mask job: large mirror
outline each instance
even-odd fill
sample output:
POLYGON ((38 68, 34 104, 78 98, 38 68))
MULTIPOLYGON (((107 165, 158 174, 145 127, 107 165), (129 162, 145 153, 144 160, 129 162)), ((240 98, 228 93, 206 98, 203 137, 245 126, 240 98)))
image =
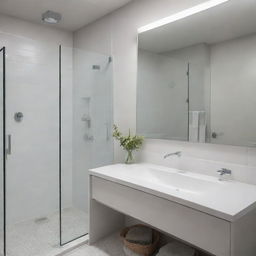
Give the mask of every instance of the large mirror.
POLYGON ((211 8, 156 28, 139 33, 138 40, 138 68, 137 91, 137 133, 148 138, 166 139, 206 143, 213 143, 244 146, 256 146, 256 0, 231 0, 211 8))

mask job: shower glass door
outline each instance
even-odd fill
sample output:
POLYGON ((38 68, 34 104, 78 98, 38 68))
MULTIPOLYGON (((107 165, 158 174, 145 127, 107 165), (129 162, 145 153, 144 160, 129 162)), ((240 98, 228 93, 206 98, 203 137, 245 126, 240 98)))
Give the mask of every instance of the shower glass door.
POLYGON ((5 48, 1 48, 0 51, 0 114, 1 118, 0 123, 0 255, 5 255, 5 139, 4 141, 5 135, 5 48))
POLYGON ((6 146, 7 152, 11 145, 10 154, 6 154, 6 214, 6 250, 8 256, 54 255, 58 253, 59 245, 58 180, 58 149, 59 130, 58 124, 59 108, 59 62, 58 45, 43 41, 37 41, 26 38, 3 33, 0 33, 0 40, 6 47, 6 146))
POLYGON ((113 65, 111 57, 79 49, 62 47, 61 54, 61 173, 60 193, 61 205, 61 221, 60 225, 61 233, 61 245, 65 244, 73 240, 86 235, 89 231, 89 220, 88 193, 89 189, 88 182, 88 169, 110 164, 113 162, 113 142, 111 134, 113 124, 112 97, 112 78, 113 72, 112 67, 113 65), (73 56, 73 62, 69 62, 70 56, 73 56), (72 79, 69 78, 72 72, 72 79), (72 118, 72 122, 68 121, 72 118), (73 84, 73 86, 68 85, 73 84))

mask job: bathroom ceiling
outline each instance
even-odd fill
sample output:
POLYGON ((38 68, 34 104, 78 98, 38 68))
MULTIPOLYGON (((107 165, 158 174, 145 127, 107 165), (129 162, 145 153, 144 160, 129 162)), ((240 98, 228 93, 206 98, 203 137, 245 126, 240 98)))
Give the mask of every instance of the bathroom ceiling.
POLYGON ((203 42, 208 44, 212 44, 231 39, 251 34, 256 32, 256 0, 231 0, 231 1, 189 17, 143 33, 139 34, 139 47, 153 52, 160 53, 183 48, 203 42))
POLYGON ((70 31, 74 31, 90 23, 111 12, 132 1, 133 0, 0 0, 0 14, 8 15, 28 21, 37 23, 41 23, 41 16, 45 11, 50 10, 61 13, 62 15, 62 21, 58 24, 51 26, 65 29, 70 31))

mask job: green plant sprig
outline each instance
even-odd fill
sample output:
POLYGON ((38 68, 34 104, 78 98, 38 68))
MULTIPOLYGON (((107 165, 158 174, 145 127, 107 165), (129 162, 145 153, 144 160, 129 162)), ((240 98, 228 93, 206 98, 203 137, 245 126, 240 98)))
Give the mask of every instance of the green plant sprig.
POLYGON ((141 147, 143 143, 144 137, 136 135, 132 136, 129 129, 129 135, 127 136, 123 136, 121 132, 119 131, 117 126, 115 124, 114 127, 113 137, 119 141, 120 142, 120 146, 122 146, 125 150, 130 151, 137 150, 141 147))

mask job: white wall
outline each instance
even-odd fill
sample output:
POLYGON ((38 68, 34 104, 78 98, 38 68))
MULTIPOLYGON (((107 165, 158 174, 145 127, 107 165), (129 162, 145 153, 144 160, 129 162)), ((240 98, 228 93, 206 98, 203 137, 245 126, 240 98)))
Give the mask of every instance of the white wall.
MULTIPOLYGON (((12 135, 12 155, 8 156, 7 167, 7 211, 9 223, 40 217, 51 214, 58 209, 58 88, 59 82, 58 77, 59 73, 58 64, 58 45, 61 44, 72 47, 73 43, 72 34, 67 32, 50 28, 43 25, 37 25, 0 15, 0 44, 6 46, 7 58, 7 75, 6 79, 7 93, 7 133, 12 135), (24 120, 20 123, 14 121, 13 116, 16 111, 24 112, 24 120)), ((72 121, 72 49, 63 56, 64 63, 63 68, 63 103, 63 172, 67 174, 63 186, 66 196, 64 205, 70 205, 72 197, 72 158, 72 121)))
POLYGON ((187 141, 188 137, 188 105, 187 101, 188 95, 188 78, 186 74, 188 69, 188 64, 186 61, 182 61, 166 56, 139 49, 138 60, 138 71, 137 94, 137 133, 138 133, 148 138, 155 138, 179 140, 187 141))
MULTIPOLYGON (((137 64, 137 28, 148 23, 194 5, 202 1, 184 0, 180 1, 160 0, 143 0, 136 1, 101 19, 81 29, 74 34, 74 45, 77 47, 114 55, 114 122, 119 125, 121 129, 126 129, 129 127, 135 130, 136 124, 136 86, 137 64)), ((218 145, 205 145, 202 151, 202 145, 196 144, 185 143, 182 148, 185 154, 189 155, 194 159, 201 159, 203 154, 208 161, 222 164, 223 162, 232 163, 248 167, 256 165, 256 149, 243 147, 233 147, 218 145)), ((171 151, 179 148, 179 143, 172 141, 168 141, 164 142, 156 140, 150 141, 150 149, 147 142, 144 148, 144 152, 148 152, 153 150, 159 152, 159 156, 162 156, 161 145, 164 143, 165 147, 163 147, 165 152, 171 151)), ((118 145, 116 145, 115 156, 115 161, 123 161, 124 157, 118 145)), ((243 171, 246 176, 250 172, 243 171)))

